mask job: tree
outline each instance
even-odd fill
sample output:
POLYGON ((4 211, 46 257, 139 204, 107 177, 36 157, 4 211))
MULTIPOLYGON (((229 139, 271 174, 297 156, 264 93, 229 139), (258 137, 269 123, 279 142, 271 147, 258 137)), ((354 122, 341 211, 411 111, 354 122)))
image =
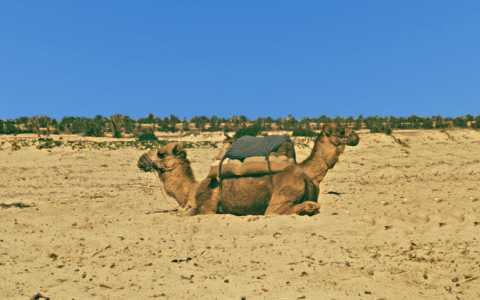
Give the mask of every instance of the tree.
POLYGON ((40 125, 38 117, 32 117, 30 118, 29 119, 29 128, 30 126, 35 133, 36 131, 37 136, 41 138, 40 125))
POLYGON ((298 122, 293 115, 289 114, 285 119, 285 130, 293 131, 294 129, 298 127, 298 122))
POLYGON ((209 121, 210 126, 209 131, 219 131, 220 129, 221 122, 220 118, 215 115, 211 117, 209 121))
POLYGON ((422 128, 425 129, 432 129, 433 127, 433 118, 429 117, 423 120, 422 128))
POLYGON ((16 119, 15 119, 19 132, 26 133, 32 133, 33 131, 29 126, 29 118, 27 117, 20 117, 16 119))
POLYGON ((449 128, 453 126, 453 118, 447 118, 449 117, 445 118, 444 119, 444 127, 447 128, 447 127, 449 128))
POLYGON ((280 117, 275 120, 275 123, 277 127, 277 129, 281 129, 281 130, 285 129, 285 120, 286 122, 285 118, 280 117))
POLYGON ((4 134, 5 132, 4 125, 4 121, 0 119, 0 134, 4 134))
POLYGON ((407 121, 410 123, 410 128, 417 129, 421 127, 420 117, 416 115, 412 114, 408 117, 407 121))
POLYGON ((266 131, 268 131, 272 130, 272 125, 275 121, 271 118, 273 117, 267 116, 264 120, 264 126, 266 131))
POLYGON ((311 129, 310 122, 312 121, 307 117, 302 117, 299 123, 300 124, 300 128, 309 129, 311 129))
POLYGON ((181 120, 176 116, 172 114, 171 114, 169 118, 170 131, 172 132, 176 132, 178 131, 177 124, 181 123, 181 120))
POLYGON ((340 116, 335 117, 332 121, 339 126, 342 126, 344 122, 344 118, 339 115, 340 116))
POLYGON ((247 136, 246 135, 250 136, 254 136, 254 137, 261 134, 262 132, 261 128, 258 126, 253 126, 249 127, 244 127, 239 130, 235 133, 234 138, 237 139, 243 136, 247 136))
POLYGON ((464 116, 466 122, 467 128, 470 124, 471 127, 474 127, 472 126, 475 120, 475 118, 470 114, 468 114, 464 116))
POLYGON ((230 116, 227 120, 230 124, 232 124, 234 130, 237 131, 239 130, 240 126, 240 122, 238 117, 233 115, 234 116, 230 116))
POLYGON ((168 130, 169 122, 169 118, 167 117, 164 118, 158 117, 155 118, 155 123, 158 128, 158 132, 159 131, 167 132, 168 130))
POLYGON ((105 133, 106 123, 106 119, 100 115, 97 115, 93 120, 91 119, 85 119, 84 122, 83 130, 84 136, 103 137, 105 133))
POLYGON ((352 116, 349 117, 345 120, 346 124, 347 127, 349 128, 353 128, 355 124, 355 118, 352 116))
POLYGON ((126 134, 130 134, 134 132, 136 122, 128 116, 126 115, 124 115, 123 118, 124 127, 125 131, 126 134))
POLYGON ((434 124, 435 122, 435 128, 443 128, 444 124, 443 123, 443 117, 439 115, 435 116, 432 117, 434 124))
POLYGON ((146 121, 145 123, 150 124, 154 124, 155 122, 154 123, 155 119, 155 116, 151 113, 150 112, 147 116, 146 121))
POLYGON ((52 124, 52 119, 44 115, 39 115, 39 116, 28 118, 28 123, 27 127, 28 127, 30 131, 34 132, 39 136, 37 137, 41 137, 42 131, 41 133, 41 128, 45 128, 46 130, 46 136, 49 137, 50 135, 50 127, 52 124))
POLYGON ((474 121, 476 119, 470 114, 468 114, 464 116, 465 120, 468 122, 474 121))
POLYGON ((36 117, 41 128, 46 128, 46 136, 48 137, 50 136, 50 132, 51 120, 50 118, 44 115, 41 115, 36 117))
POLYGON ((124 125, 124 119, 122 115, 117 113, 117 114, 112 115, 110 118, 112 125, 112 130, 114 139, 115 138, 121 138, 122 136, 123 129, 124 125))
POLYGON ((480 128, 480 114, 476 116, 475 118, 475 122, 476 123, 472 124, 472 127, 476 128, 480 128))
POLYGON ((196 117, 198 116, 191 118, 191 122, 195 124, 195 127, 203 131, 205 126, 209 121, 208 117, 204 116, 202 116, 196 117))
POLYGON ((60 123, 64 128, 65 131, 70 134, 78 134, 83 132, 84 122, 87 118, 73 117, 64 117, 61 121, 60 123))
POLYGON ((241 116, 238 116, 238 118, 241 124, 243 124, 243 125, 249 121, 248 118, 243 115, 239 115, 241 116))
POLYGON ((333 120, 329 117, 325 115, 322 115, 322 116, 318 118, 318 122, 321 123, 331 123, 332 121, 333 120))
POLYGON ((467 127, 467 123, 465 119, 464 118, 460 116, 456 116, 453 120, 453 125, 454 127, 465 128, 467 127))
POLYGON ((16 135, 18 133, 18 129, 16 125, 14 120, 9 119, 5 121, 5 128, 4 133, 7 134, 12 134, 16 135))
POLYGON ((188 131, 190 130, 189 126, 189 122, 188 122, 186 117, 184 117, 182 121, 182 130, 184 131, 188 131))
POLYGON ((399 119, 393 116, 389 116, 388 119, 389 126, 393 129, 398 129, 399 123, 399 119))
POLYGON ((362 114, 358 116, 355 120, 354 128, 355 130, 359 130, 362 129, 363 125, 363 121, 364 119, 362 114))

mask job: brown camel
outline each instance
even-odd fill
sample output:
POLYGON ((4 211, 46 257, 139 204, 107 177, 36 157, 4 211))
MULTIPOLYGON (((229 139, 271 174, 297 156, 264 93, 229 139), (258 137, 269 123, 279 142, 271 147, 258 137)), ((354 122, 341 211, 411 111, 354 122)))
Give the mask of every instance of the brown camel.
POLYGON ((190 212, 195 206, 195 191, 198 183, 195 179, 189 160, 187 158, 187 154, 182 145, 175 143, 171 143, 158 150, 152 150, 142 155, 138 162, 138 167, 144 171, 154 171, 164 186, 167 195, 173 197, 189 216, 196 213, 194 211, 190 212))
POLYGON ((180 206, 184 207, 186 215, 223 213, 239 215, 286 214, 313 215, 319 213, 320 207, 318 202, 319 185, 329 169, 333 167, 344 150, 346 145, 355 146, 359 141, 358 135, 352 130, 342 128, 334 124, 325 124, 320 135, 316 139, 314 147, 309 157, 299 164, 293 164, 271 177, 270 175, 246 177, 226 178, 222 180, 222 192, 220 197, 220 182, 215 178, 208 177, 196 184, 186 153, 180 144, 169 144, 156 152, 152 151, 143 155, 139 162, 140 168, 142 158, 149 159, 153 162, 153 167, 164 184, 167 193, 176 199, 180 206))

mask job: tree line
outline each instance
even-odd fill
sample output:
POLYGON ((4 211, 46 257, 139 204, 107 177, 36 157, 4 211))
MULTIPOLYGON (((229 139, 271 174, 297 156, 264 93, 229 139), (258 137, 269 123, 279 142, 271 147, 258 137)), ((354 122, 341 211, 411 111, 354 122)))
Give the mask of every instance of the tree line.
POLYGON ((189 120, 185 118, 181 119, 173 115, 166 117, 156 117, 151 113, 144 118, 133 119, 126 115, 116 114, 109 117, 98 115, 92 118, 66 116, 60 120, 43 115, 34 117, 21 117, 14 119, 0 120, 0 134, 10 134, 31 133, 48 136, 52 134, 77 134, 87 136, 101 137, 108 134, 118 138, 127 135, 139 136, 146 133, 165 132, 212 131, 236 132, 242 129, 250 128, 260 132, 265 132, 277 130, 293 131, 294 135, 304 135, 315 134, 315 130, 320 130, 323 123, 335 123, 346 128, 357 129, 368 129, 372 132, 383 132, 389 134, 395 129, 407 129, 464 128, 480 128, 480 114, 475 117, 470 114, 451 118, 439 116, 424 117, 415 115, 407 117, 398 117, 390 116, 386 117, 374 116, 343 117, 339 116, 333 118, 323 115, 317 118, 302 117, 299 121, 291 115, 274 119, 270 117, 262 117, 252 120, 242 115, 226 118, 214 116, 210 117, 204 116, 195 116, 189 120))

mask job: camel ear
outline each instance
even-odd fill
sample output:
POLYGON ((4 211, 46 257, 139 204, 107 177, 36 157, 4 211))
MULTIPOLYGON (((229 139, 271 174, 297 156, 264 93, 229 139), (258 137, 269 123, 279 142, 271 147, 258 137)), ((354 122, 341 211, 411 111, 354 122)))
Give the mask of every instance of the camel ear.
POLYGON ((172 152, 175 156, 179 156, 183 158, 186 158, 186 153, 181 144, 176 144, 172 151, 172 152))
POLYGON ((333 132, 333 128, 329 125, 331 124, 324 124, 322 128, 322 132, 328 137, 330 137, 333 132))

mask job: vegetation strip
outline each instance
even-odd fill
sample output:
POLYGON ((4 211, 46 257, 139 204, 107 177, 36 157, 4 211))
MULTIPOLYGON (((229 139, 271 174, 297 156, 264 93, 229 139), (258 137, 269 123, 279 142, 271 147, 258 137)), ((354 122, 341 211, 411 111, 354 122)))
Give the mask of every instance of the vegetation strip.
POLYGON ((320 130, 322 125, 326 123, 334 123, 340 126, 357 130, 368 129, 373 133, 379 132, 390 134, 395 129, 433 129, 458 128, 480 128, 480 114, 475 117, 470 114, 453 118, 438 116, 423 117, 415 115, 407 117, 389 117, 371 116, 364 118, 361 114, 357 117, 344 117, 338 116, 334 118, 323 115, 317 118, 303 117, 297 121, 292 115, 275 119, 269 117, 250 120, 243 115, 226 118, 218 117, 195 116, 188 121, 185 117, 181 120, 173 115, 164 118, 156 117, 151 113, 146 117, 135 120, 126 115, 116 114, 109 117, 98 115, 92 119, 83 117, 65 117, 59 120, 42 115, 34 117, 21 117, 14 119, 0 120, 0 134, 7 134, 36 133, 39 138, 43 135, 48 137, 52 134, 80 134, 84 136, 102 137, 108 134, 116 138, 120 138, 127 134, 138 137, 146 133, 164 132, 173 133, 177 132, 196 133, 205 131, 212 132, 218 131, 237 132, 243 128, 251 128, 258 133, 278 130, 293 131, 293 136, 315 136, 315 130, 320 130))

